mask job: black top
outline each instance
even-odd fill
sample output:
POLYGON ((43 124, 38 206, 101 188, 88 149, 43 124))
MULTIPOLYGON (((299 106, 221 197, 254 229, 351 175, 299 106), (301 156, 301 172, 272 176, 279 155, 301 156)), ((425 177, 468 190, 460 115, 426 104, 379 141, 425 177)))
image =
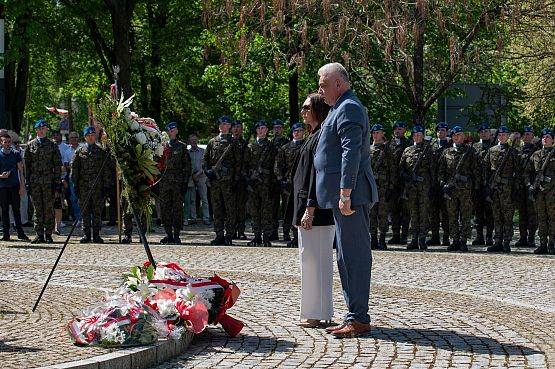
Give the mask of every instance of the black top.
POLYGON ((290 172, 292 176, 293 190, 290 195, 286 212, 292 215, 292 221, 294 225, 300 226, 302 217, 308 204, 316 208, 314 213, 313 226, 325 226, 334 224, 333 214, 331 209, 319 209, 316 197, 316 174, 313 163, 315 150, 318 143, 320 126, 318 126, 305 141, 297 154, 290 172))

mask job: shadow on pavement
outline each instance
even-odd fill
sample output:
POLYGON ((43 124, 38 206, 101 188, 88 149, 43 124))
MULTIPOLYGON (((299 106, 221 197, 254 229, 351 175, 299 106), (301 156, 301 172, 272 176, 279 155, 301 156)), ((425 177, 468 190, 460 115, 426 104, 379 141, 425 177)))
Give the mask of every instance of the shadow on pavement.
POLYGON ((27 245, 8 245, 7 248, 25 249, 29 249, 31 250, 36 249, 53 250, 57 249, 61 249, 61 246, 47 246, 27 245))
POLYGON ((4 343, 10 341, 0 341, 0 352, 10 352, 25 353, 42 351, 42 349, 30 347, 11 345, 4 343))
POLYGON ((445 330, 410 328, 373 327, 372 331, 367 337, 394 342, 398 342, 409 343, 421 346, 429 346, 454 352, 461 351, 483 354, 504 355, 524 355, 545 354, 544 352, 523 346, 507 343, 503 343, 489 337, 477 336, 445 330))

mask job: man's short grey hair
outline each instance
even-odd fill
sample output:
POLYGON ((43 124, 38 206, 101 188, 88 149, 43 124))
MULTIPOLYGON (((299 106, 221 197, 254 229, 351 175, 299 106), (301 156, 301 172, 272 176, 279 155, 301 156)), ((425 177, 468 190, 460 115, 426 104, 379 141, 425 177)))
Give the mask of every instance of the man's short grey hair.
POLYGON ((319 69, 318 74, 320 76, 328 74, 337 74, 343 81, 348 83, 349 81, 349 77, 348 73, 346 69, 341 63, 335 62, 334 63, 330 63, 323 66, 319 69))

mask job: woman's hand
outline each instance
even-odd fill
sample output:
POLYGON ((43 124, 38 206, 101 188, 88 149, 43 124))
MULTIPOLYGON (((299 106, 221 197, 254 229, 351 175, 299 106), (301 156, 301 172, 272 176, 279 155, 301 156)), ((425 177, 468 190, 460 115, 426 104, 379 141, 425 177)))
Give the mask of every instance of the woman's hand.
POLYGON ((302 217, 301 221, 301 225, 305 230, 309 230, 312 229, 312 224, 314 216, 314 208, 312 207, 307 207, 302 217))

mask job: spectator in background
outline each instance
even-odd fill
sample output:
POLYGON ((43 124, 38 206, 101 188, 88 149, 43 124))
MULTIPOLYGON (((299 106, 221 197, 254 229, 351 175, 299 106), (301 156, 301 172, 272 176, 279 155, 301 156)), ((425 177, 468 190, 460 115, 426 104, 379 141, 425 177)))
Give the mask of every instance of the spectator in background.
POLYGON ((202 169, 202 162, 205 150, 198 146, 198 138, 196 134, 191 134, 188 140, 191 147, 189 150, 189 154, 191 159, 192 171, 192 176, 191 176, 193 191, 188 191, 187 198, 188 196, 190 214, 187 214, 186 219, 189 219, 189 222, 196 222, 197 218, 196 203, 196 196, 198 191, 201 203, 202 218, 205 225, 210 224, 209 217, 209 213, 207 195, 207 178, 202 169))
MULTIPOLYGON (((81 211, 79 205, 75 187, 75 183, 71 179, 70 175, 68 185, 68 192, 70 196, 66 197, 70 199, 70 215, 73 221, 80 219, 81 215, 81 211)), ((68 135, 69 145, 68 156, 71 155, 69 159, 69 163, 71 163, 75 154, 75 151, 79 148, 80 144, 79 139, 79 134, 74 131, 68 135)), ((62 161, 64 161, 64 157, 62 155, 62 161)))
MULTIPOLYGON (((24 194, 20 196, 20 215, 23 228, 24 227, 31 227, 33 224, 29 221, 28 212, 28 206, 29 202, 28 193, 23 185, 24 194)), ((23 158, 24 150, 20 147, 20 143, 19 136, 14 132, 10 135, 12 139, 12 147, 15 152, 19 153, 22 159, 23 171, 24 173, 25 169, 23 163, 23 158)), ((10 223, 15 226, 15 219, 13 215, 13 209, 10 215, 10 223)), ((20 177, 19 179, 21 183, 24 183, 24 177, 20 177)))
POLYGON ((20 195, 25 194, 24 185, 20 178, 23 178, 23 167, 21 155, 13 149, 10 135, 6 132, 0 136, 0 142, 1 146, 0 153, 0 205, 2 213, 3 236, 2 241, 10 241, 10 206, 12 207, 17 233, 18 239, 23 240, 29 240, 22 228, 20 213, 20 195))

